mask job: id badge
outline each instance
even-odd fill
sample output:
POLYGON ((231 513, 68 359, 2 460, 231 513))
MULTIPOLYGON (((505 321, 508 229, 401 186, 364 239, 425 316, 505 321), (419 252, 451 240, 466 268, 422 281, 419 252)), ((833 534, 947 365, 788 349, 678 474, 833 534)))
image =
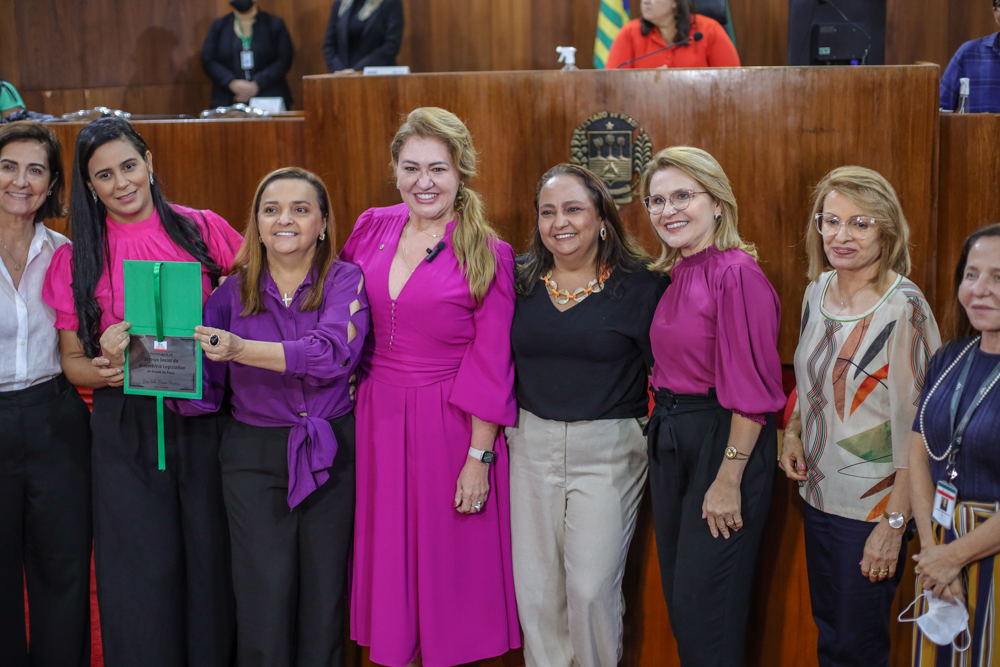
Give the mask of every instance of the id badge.
POLYGON ((933 505, 932 517, 935 522, 946 529, 951 529, 957 495, 957 488, 948 482, 940 481, 937 484, 933 505))
POLYGON ((254 55, 252 51, 241 51, 240 57, 241 61, 241 68, 244 70, 252 70, 254 67, 254 55))

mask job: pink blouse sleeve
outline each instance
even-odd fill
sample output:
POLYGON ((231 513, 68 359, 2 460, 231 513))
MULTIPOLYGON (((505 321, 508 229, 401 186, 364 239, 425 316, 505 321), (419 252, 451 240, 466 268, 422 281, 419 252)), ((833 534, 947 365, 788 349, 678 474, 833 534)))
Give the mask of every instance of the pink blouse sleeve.
POLYGON ((515 424, 517 412, 514 395, 514 370, 510 348, 510 332, 515 302, 513 249, 507 244, 498 240, 495 249, 497 264, 496 276, 483 301, 474 311, 475 337, 469 345, 460 364, 449 401, 454 406, 486 422, 507 426, 515 424))
POLYGON ((43 285, 42 297, 44 302, 56 311, 56 320, 54 326, 58 329, 62 329, 74 331, 78 330, 78 320, 76 314, 72 286, 72 243, 66 243, 57 249, 47 270, 43 285))
POLYGON ((733 265, 723 273, 718 305, 716 361, 716 388, 720 405, 761 424, 766 414, 780 410, 785 404, 782 382, 781 362, 777 349, 777 342, 780 318, 780 305, 777 295, 768 280, 757 267, 733 265))
POLYGON ((205 235, 211 257, 222 267, 224 276, 228 274, 232 267, 233 261, 243 242, 243 236, 238 232, 223 218, 211 210, 192 211, 195 218, 202 218, 206 226, 205 235))
POLYGON ((338 256, 341 261, 357 263, 355 259, 359 244, 368 234, 377 209, 371 208, 364 212, 358 219, 349 237, 345 243, 338 256))

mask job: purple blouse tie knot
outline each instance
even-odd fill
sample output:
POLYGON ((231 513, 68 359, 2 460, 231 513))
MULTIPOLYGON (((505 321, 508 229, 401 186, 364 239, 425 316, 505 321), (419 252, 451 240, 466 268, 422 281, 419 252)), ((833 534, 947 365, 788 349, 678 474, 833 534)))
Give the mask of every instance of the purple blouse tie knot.
POLYGON ((338 444, 331 425, 326 419, 309 416, 300 416, 298 423, 291 428, 288 441, 287 456, 289 479, 287 502, 291 511, 311 493, 316 490, 329 479, 329 469, 333 464, 338 448, 338 444))

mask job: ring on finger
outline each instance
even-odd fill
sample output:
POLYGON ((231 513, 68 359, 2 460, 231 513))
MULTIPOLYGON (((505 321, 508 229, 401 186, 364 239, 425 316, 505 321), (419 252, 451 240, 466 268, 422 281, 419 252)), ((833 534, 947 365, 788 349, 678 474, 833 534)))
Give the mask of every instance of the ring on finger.
POLYGON ((725 522, 727 526, 731 526, 735 524, 735 520, 733 519, 729 519, 725 522))
POLYGON ((214 347, 218 345, 220 341, 220 337, 216 334, 212 334, 210 337, 209 341, 210 345, 214 347))

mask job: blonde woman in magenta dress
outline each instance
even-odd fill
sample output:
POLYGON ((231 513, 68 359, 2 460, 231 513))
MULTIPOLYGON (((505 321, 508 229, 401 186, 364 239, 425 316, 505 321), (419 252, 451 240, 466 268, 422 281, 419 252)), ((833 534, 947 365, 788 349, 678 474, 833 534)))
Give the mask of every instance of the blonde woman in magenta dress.
POLYGON ((374 331, 367 339, 357 393, 357 501, 351 619, 351 638, 370 649, 372 662, 393 667, 415 663, 430 667, 457 665, 497 656, 520 646, 511 561, 507 452, 500 426, 513 425, 516 419, 509 331, 514 311, 513 250, 491 230, 477 196, 465 184, 475 173, 475 154, 468 131, 458 118, 443 109, 425 108, 412 111, 390 148, 403 204, 368 211, 361 216, 339 257, 364 269, 374 331))

